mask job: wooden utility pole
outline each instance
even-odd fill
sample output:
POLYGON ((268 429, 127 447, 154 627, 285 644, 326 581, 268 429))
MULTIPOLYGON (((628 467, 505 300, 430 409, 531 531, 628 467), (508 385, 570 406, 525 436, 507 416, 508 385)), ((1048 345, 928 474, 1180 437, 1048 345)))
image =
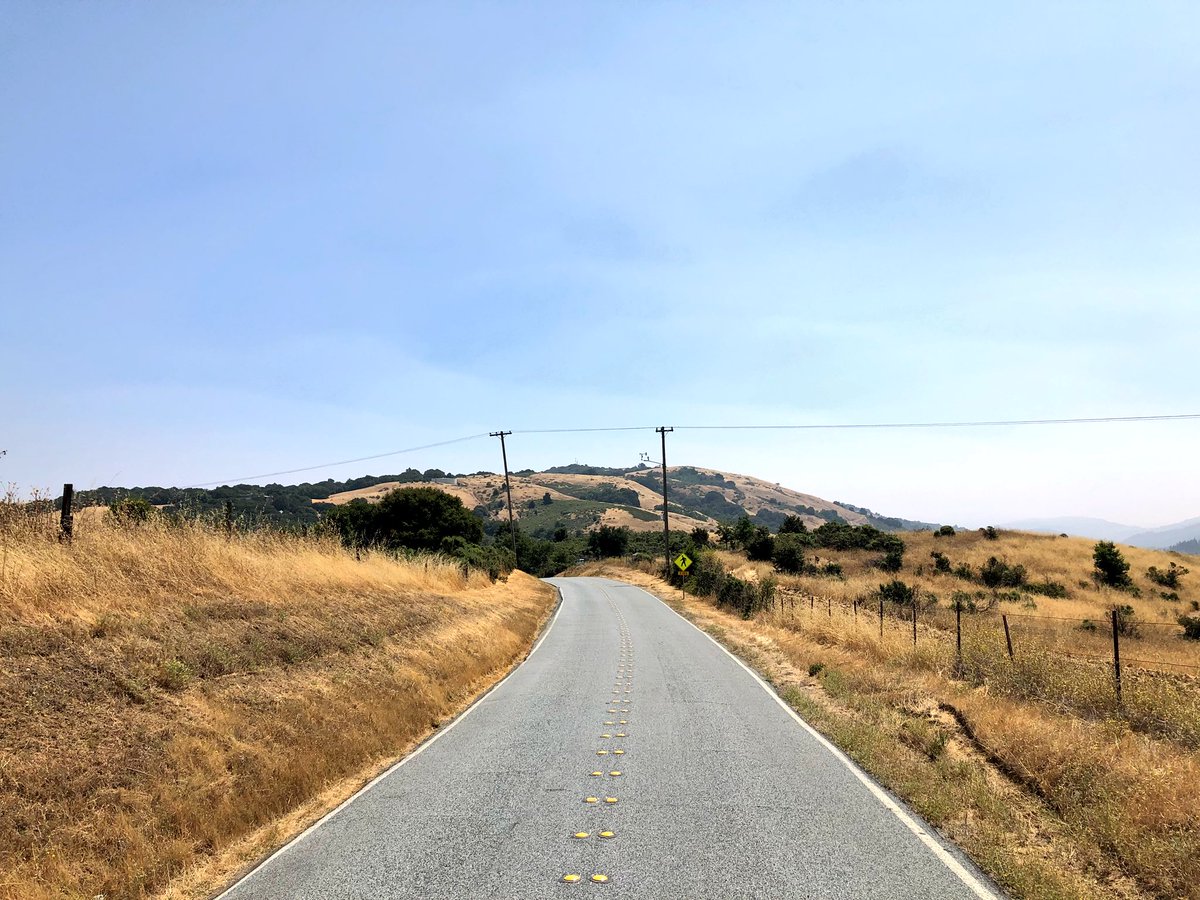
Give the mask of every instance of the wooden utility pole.
POLYGON ((664 555, 665 570, 665 577, 669 580, 671 576, 671 560, 669 532, 669 513, 666 450, 666 434, 673 431, 673 427, 659 427, 655 429, 661 436, 661 463, 663 494, 664 555))
POLYGON ((488 436, 499 437, 501 445, 504 470, 505 487, 507 498, 508 513, 510 526, 510 534, 512 550, 514 555, 514 563, 517 564, 517 543, 509 473, 506 454, 505 437, 513 432, 501 430, 490 434, 488 436))
POLYGON ((68 483, 63 485, 62 503, 60 521, 60 540, 70 544, 73 537, 73 484, 68 483))

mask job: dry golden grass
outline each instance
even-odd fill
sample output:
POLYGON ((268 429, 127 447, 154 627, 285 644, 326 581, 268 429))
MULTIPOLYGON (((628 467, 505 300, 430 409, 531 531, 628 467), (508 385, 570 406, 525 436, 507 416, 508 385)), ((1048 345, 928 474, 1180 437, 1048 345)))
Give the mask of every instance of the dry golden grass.
MULTIPOLYGON (((669 588, 653 575, 608 562, 581 570, 631 580, 663 596, 758 667, 804 715, 959 844, 1015 897, 1200 897, 1200 762, 1172 725, 1168 739, 1155 738, 1156 730, 1115 717, 1074 715, 1112 692, 1107 670, 1097 673, 1094 685, 1049 657, 1005 681, 1000 664, 984 684, 968 643, 966 677, 956 677, 953 640, 921 624, 918 647, 911 646, 911 624, 888 617, 880 639, 877 614, 854 617, 851 607, 791 604, 745 619, 669 588), (1040 678, 1058 687, 1060 702, 1026 695, 1039 692, 1020 685, 1040 678), (815 663, 825 667, 815 676, 805 675, 815 663)), ((1185 692, 1191 711, 1169 705, 1163 719, 1181 727, 1185 738, 1200 729, 1195 701, 1200 685, 1190 681, 1185 692)))
POLYGON ((526 651, 554 601, 551 588, 519 572, 496 586, 446 560, 405 562, 374 554, 357 561, 333 542, 258 534, 226 537, 201 526, 112 527, 102 522, 79 527, 73 547, 56 542, 49 521, 0 518, 0 896, 28 900, 83 896, 142 897, 203 863, 208 881, 286 836, 301 807, 315 815, 314 797, 334 804, 366 774, 400 754, 497 677, 526 651))
MULTIPOLYGON (((975 595, 988 612, 971 619, 973 629, 993 628, 993 640, 1004 642, 999 615, 1007 613, 1016 650, 1034 645, 1076 655, 1108 658, 1112 650, 1107 615, 1113 605, 1130 605, 1141 624, 1138 635, 1123 638, 1122 654, 1131 666, 1200 674, 1200 643, 1182 640, 1177 619, 1200 605, 1200 558, 1176 553, 1121 546, 1140 597, 1096 584, 1092 578, 1094 540, 1002 531, 998 540, 988 540, 977 532, 963 532, 951 537, 936 537, 930 532, 904 533, 906 548, 904 569, 894 576, 936 598, 941 609, 948 609, 956 591, 975 595), (976 572, 992 556, 1027 568, 1029 582, 1057 581, 1068 590, 1067 598, 1055 598, 1030 595, 1019 601, 1003 599, 1005 591, 993 594, 976 581, 967 582, 951 574, 935 572, 931 555, 934 550, 946 554, 952 565, 967 564, 976 572), (1191 570, 1175 593, 1178 599, 1165 599, 1161 594, 1170 592, 1145 577, 1149 566, 1164 570, 1173 562, 1191 570), (1087 620, 1098 626, 1094 632, 1080 626, 1087 620)), ((782 587, 822 598, 831 596, 845 605, 874 593, 880 583, 894 577, 871 566, 877 552, 817 550, 810 553, 818 563, 835 562, 841 565, 846 577, 839 579, 815 576, 779 576, 782 587)), ((742 553, 716 551, 726 568, 744 577, 758 578, 773 571, 770 563, 748 562, 742 553)))

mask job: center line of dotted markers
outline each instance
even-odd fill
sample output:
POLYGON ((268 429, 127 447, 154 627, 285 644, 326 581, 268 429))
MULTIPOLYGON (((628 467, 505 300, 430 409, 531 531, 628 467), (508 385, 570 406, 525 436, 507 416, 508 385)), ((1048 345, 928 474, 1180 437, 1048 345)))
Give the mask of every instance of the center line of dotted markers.
MULTIPOLYGON (((620 624, 620 650, 613 694, 631 694, 634 674, 630 636, 623 616, 610 598, 609 603, 620 624)), ((631 699, 614 698, 605 703, 607 715, 627 716, 631 708, 631 699)), ((620 801, 616 796, 585 796, 583 803, 590 805, 600 805, 602 798, 605 805, 614 806, 620 801)), ((600 748, 595 751, 597 756, 616 755, 625 755, 625 748, 600 748)), ((570 884, 578 883, 584 880, 584 875, 577 873, 564 873, 560 881, 570 884)), ((600 734, 600 738, 606 740, 629 737, 627 729, 619 732, 605 731, 600 734)), ((617 836, 613 830, 605 829, 594 833, 599 840, 612 840, 617 836)), ((609 876, 602 873, 594 873, 587 879, 593 883, 600 884, 609 882, 609 876)), ((609 728, 615 725, 628 726, 628 718, 603 720, 603 726, 609 728)), ((570 836, 576 840, 587 840, 593 836, 590 831, 580 830, 570 836)), ((625 773, 617 768, 606 773, 611 778, 622 777, 625 773)), ((588 777, 599 778, 604 777, 604 770, 595 770, 588 773, 588 777)))

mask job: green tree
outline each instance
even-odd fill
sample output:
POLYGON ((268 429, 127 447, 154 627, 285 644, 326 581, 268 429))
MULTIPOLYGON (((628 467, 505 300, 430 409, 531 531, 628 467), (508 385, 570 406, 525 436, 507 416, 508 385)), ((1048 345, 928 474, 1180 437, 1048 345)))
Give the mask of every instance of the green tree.
POLYGON ((773 555, 774 547, 774 539, 766 526, 756 526, 752 535, 745 544, 747 555, 750 560, 759 561, 770 561, 773 555))
POLYGON ((332 515, 348 543, 359 546, 375 545, 389 549, 407 549, 429 551, 441 551, 447 538, 461 537, 466 543, 481 544, 483 537, 483 527, 480 519, 467 509, 458 498, 432 487, 399 488, 389 493, 376 505, 352 503, 339 507, 332 515))
POLYGON ((1128 573, 1130 566, 1112 541, 1100 541, 1095 545, 1093 554, 1094 566, 1098 579, 1104 584, 1118 588, 1128 588, 1131 583, 1128 573))
POLYGON ((806 533, 808 529, 802 517, 795 515, 788 515, 779 526, 778 530, 780 534, 801 534, 806 533))
POLYGON ((690 536, 693 543, 698 547, 704 547, 708 545, 710 540, 710 534, 708 530, 701 525, 692 529, 690 536))
POLYGON ((776 570, 783 573, 792 574, 799 574, 805 570, 806 562, 804 544, 797 537, 795 532, 786 533, 782 532, 775 540, 773 559, 776 570))
POLYGON ((600 557, 614 557, 624 555, 628 546, 630 535, 630 529, 626 527, 617 527, 609 525, 602 525, 596 530, 591 532, 588 537, 588 547, 589 551, 600 557))

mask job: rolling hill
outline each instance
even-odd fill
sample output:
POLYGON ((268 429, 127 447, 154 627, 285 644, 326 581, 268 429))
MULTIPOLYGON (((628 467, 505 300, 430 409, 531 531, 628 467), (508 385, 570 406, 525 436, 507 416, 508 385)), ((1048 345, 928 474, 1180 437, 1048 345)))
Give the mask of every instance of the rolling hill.
MULTIPOLYGON (((658 530, 662 521, 661 470, 644 467, 626 470, 576 466, 552 468, 544 472, 523 471, 510 477, 515 514, 523 530, 534 536, 547 536, 562 527, 572 534, 604 525, 626 526, 635 531, 658 530)), ((668 467, 669 518, 672 529, 713 528, 719 523, 747 515, 758 524, 776 528, 788 515, 798 515, 813 528, 829 520, 872 525, 889 531, 931 526, 926 523, 880 516, 865 508, 827 500, 754 477, 689 466, 668 467)), ((315 504, 341 504, 358 500, 374 501, 400 486, 430 486, 450 493, 486 520, 501 521, 508 517, 503 477, 489 472, 472 475, 416 482, 385 481, 311 500, 315 504)))

